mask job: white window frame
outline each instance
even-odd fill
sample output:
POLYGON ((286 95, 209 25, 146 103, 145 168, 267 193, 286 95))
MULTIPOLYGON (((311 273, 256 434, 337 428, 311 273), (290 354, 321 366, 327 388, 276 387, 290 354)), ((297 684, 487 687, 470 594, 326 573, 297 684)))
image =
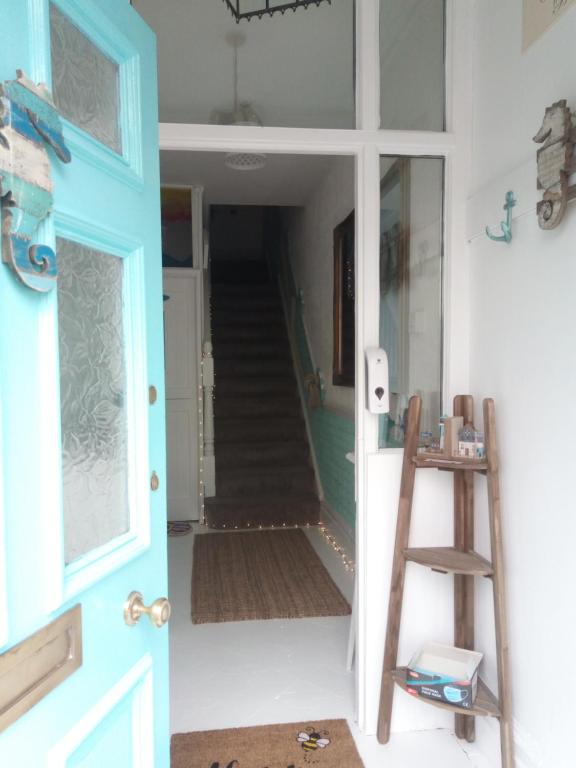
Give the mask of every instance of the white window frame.
POLYGON ((466 182, 469 164, 470 142, 470 28, 472 0, 447 0, 446 63, 446 132, 432 132, 380 130, 379 0, 356 0, 356 130, 249 127, 160 123, 160 149, 181 151, 240 151, 269 153, 354 156, 356 164, 356 286, 356 488, 357 510, 356 548, 357 577, 356 646, 356 700, 358 725, 364 733, 373 733, 367 700, 379 683, 380 671, 367 651, 367 633, 371 575, 380 563, 367 561, 367 544, 370 539, 370 518, 367 499, 369 482, 375 482, 367 473, 367 456, 378 452, 378 418, 368 413, 364 405, 364 348, 379 344, 379 293, 378 286, 380 222, 380 155, 444 157, 445 161, 445 190, 443 316, 443 402, 448 403, 456 392, 468 391, 469 376, 468 353, 468 267, 465 228, 466 182))

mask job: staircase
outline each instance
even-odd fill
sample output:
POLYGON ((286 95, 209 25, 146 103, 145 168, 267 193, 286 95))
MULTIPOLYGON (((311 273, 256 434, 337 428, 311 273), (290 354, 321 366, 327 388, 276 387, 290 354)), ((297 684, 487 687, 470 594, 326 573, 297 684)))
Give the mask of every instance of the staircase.
POLYGON ((212 269, 212 336, 215 372, 215 394, 214 417, 217 497, 206 499, 205 508, 208 525, 213 528, 245 528, 318 524, 320 510, 306 433, 279 293, 275 285, 270 282, 265 262, 228 262, 219 269, 212 269))

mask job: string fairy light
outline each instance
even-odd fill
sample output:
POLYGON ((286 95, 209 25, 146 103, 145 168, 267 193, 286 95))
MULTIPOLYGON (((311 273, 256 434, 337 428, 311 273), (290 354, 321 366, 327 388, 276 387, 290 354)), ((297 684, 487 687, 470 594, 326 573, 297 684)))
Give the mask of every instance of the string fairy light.
POLYGON ((319 530, 328 544, 329 544, 336 554, 338 554, 343 564, 346 571, 354 573, 355 571, 355 561, 349 557, 346 551, 339 543, 335 536, 329 533, 326 524, 321 522, 319 525, 319 530))

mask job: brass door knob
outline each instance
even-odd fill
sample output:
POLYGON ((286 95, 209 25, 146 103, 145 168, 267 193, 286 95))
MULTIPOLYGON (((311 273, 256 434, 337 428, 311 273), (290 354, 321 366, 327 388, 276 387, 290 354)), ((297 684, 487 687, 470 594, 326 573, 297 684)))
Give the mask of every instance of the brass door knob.
POLYGON ((171 606, 168 598, 160 598, 154 601, 150 606, 146 606, 143 601, 143 597, 141 593, 134 591, 130 593, 124 607, 124 617, 125 623, 131 626, 137 624, 143 614, 148 615, 151 623, 158 628, 164 626, 169 620, 171 613, 171 606))

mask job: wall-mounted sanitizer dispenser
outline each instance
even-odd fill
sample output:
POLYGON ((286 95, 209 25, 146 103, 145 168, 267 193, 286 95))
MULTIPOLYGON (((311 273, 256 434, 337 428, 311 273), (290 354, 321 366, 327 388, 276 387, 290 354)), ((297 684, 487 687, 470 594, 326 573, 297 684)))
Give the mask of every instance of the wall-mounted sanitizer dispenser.
POLYGON ((383 349, 375 347, 366 348, 365 356, 366 360, 366 378, 367 394, 366 398, 368 410, 372 413, 377 415, 389 413, 388 357, 386 352, 383 349))

